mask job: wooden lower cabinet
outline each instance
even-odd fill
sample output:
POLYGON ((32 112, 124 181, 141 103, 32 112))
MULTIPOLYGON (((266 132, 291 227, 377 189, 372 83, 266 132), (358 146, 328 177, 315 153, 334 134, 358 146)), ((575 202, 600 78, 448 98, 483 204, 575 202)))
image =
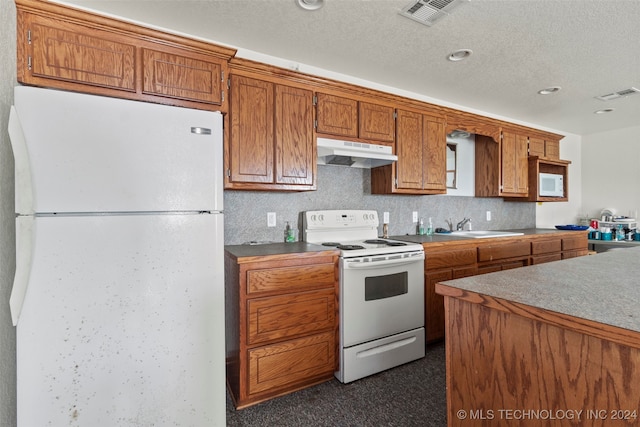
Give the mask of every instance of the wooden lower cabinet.
POLYGON ((485 274, 570 258, 588 254, 587 232, 568 232, 564 233, 554 233, 550 235, 538 234, 487 240, 479 242, 471 241, 462 241, 433 244, 425 243, 425 318, 426 342, 430 343, 442 340, 445 336, 444 297, 436 293, 435 288, 437 283, 469 276, 485 274))
POLYGON ((235 405, 239 409, 325 381, 332 379, 337 366, 338 322, 337 292, 338 288, 337 256, 326 252, 316 253, 290 254, 278 257, 264 257, 238 258, 227 252, 225 270, 227 383, 235 405))

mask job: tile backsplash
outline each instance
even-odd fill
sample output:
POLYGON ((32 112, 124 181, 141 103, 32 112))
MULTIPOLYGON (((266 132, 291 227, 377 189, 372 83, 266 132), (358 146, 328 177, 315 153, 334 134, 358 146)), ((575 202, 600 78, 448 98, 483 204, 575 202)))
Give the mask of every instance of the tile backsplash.
POLYGON ((528 202, 506 202, 499 198, 482 198, 440 195, 417 196, 413 195, 373 195, 370 191, 370 170, 344 167, 318 165, 317 191, 297 192, 224 191, 225 245, 243 244, 252 241, 283 241, 286 221, 298 231, 298 236, 302 241, 302 212, 309 210, 332 209, 377 209, 380 220, 379 234, 382 234, 382 216, 385 211, 390 213, 389 235, 416 234, 416 225, 412 220, 412 212, 416 210, 425 221, 431 216, 435 227, 449 228, 445 221, 451 219, 454 225, 465 217, 471 217, 474 230, 489 230, 531 228, 535 227, 535 204, 528 202), (276 227, 267 227, 267 212, 276 212, 276 227), (491 211, 491 221, 486 221, 486 211, 491 211))

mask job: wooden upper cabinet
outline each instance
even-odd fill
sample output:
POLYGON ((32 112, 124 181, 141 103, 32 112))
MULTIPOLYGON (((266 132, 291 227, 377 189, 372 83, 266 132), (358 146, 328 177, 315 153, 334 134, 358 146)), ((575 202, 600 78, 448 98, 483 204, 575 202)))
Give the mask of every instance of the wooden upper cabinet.
POLYGON ((395 122, 394 117, 395 109, 392 107, 385 106, 364 102, 359 102, 359 138, 367 140, 380 141, 392 143, 395 141, 395 122))
POLYGON ((274 91, 272 83, 240 76, 232 76, 230 89, 231 93, 229 119, 230 117, 229 170, 227 176, 231 182, 254 183, 274 183, 274 91))
POLYGON ((476 135, 475 144, 476 153, 475 160, 475 193, 476 197, 503 197, 524 198, 528 197, 528 168, 527 137, 508 131, 503 131, 501 141, 496 141, 490 137, 482 135, 476 135))
POLYGON ((231 79, 231 93, 229 119, 230 123, 227 154, 225 160, 228 171, 225 184, 226 188, 263 190, 308 190, 315 189, 316 156, 313 141, 313 95, 311 91, 245 76, 233 75, 231 79))
MULTIPOLYGON (((136 66, 136 47, 132 40, 120 39, 104 31, 94 30, 67 22, 35 15, 20 13, 19 18, 19 31, 26 34, 26 69, 19 73, 22 83, 49 83, 48 79, 134 92, 136 88, 135 70, 136 66)), ((19 46, 21 53, 25 48, 22 42, 19 46)), ((55 82, 50 84, 56 86, 55 82)))
POLYGON ((143 49, 142 62, 142 67, 144 71, 143 86, 143 93, 157 95, 206 103, 221 105, 223 100, 222 79, 223 74, 221 64, 219 63, 187 56, 183 54, 178 54, 149 49, 143 49))
POLYGON ((229 59, 235 54, 234 50, 158 31, 54 3, 30 0, 16 0, 17 10, 17 80, 23 84, 54 88, 201 109, 226 111, 223 80, 229 59))
POLYGON ((529 144, 529 156, 533 156, 547 159, 555 160, 559 160, 559 140, 553 139, 546 139, 539 137, 534 137, 530 136, 528 144, 529 144))
POLYGON ((395 142, 395 109, 391 107, 318 92, 316 95, 317 99, 316 113, 317 117, 317 133, 365 140, 374 142, 378 141, 390 143, 395 142))
POLYGON ((516 196, 521 196, 526 197, 528 194, 528 141, 526 136, 511 132, 503 131, 502 138, 502 174, 501 195, 516 196))
POLYGON ((300 185, 312 187, 316 173, 316 152, 314 148, 313 137, 313 95, 311 91, 283 85, 275 85, 276 97, 275 119, 276 127, 275 141, 276 155, 276 184, 300 185))
POLYGON ((317 132, 319 133, 356 138, 358 137, 358 102, 354 100, 338 96, 321 93, 316 93, 317 101, 316 111, 317 119, 317 132))
POLYGON ((397 110, 396 153, 399 160, 394 164, 372 169, 372 192, 380 194, 394 193, 415 194, 441 194, 446 193, 446 138, 444 124, 444 120, 417 112, 402 110, 397 110))

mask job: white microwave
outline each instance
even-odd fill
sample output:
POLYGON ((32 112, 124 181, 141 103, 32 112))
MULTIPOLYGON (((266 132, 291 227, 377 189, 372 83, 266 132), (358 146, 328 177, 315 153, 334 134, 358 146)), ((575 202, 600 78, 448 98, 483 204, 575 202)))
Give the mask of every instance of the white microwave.
POLYGON ((539 173, 539 196, 544 197, 564 197, 564 190, 563 175, 557 174, 543 173, 539 173))

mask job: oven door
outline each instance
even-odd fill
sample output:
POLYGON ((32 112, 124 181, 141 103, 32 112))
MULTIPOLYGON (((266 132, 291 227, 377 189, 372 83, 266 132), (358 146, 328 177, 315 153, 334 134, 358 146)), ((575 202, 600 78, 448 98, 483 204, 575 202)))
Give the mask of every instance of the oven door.
POLYGON ((341 344, 343 348, 389 336, 424 326, 424 251, 410 252, 341 259, 340 277, 341 291, 340 297, 341 319, 341 344))

